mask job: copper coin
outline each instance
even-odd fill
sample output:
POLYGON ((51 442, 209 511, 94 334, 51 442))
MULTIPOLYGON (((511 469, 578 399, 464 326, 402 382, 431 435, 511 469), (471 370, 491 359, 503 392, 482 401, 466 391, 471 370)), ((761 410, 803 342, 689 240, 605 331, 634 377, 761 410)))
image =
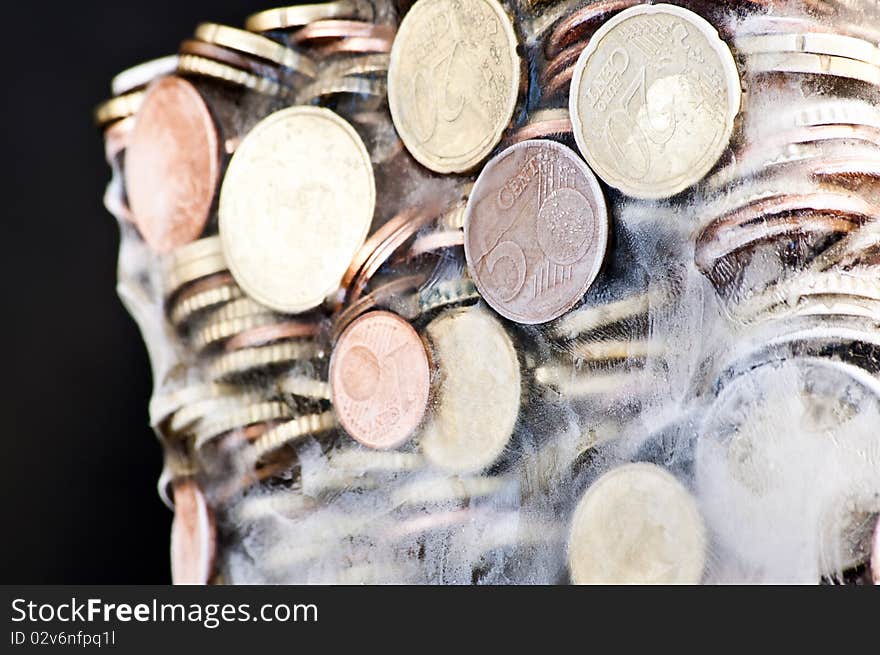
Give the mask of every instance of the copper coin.
POLYGON ((565 117, 555 117, 534 121, 522 126, 513 133, 508 139, 508 143, 511 145, 525 141, 550 137, 559 137, 570 136, 572 133, 572 123, 565 110, 565 117))
POLYGON ((389 26, 378 26, 366 21, 359 21, 330 19, 313 22, 296 31, 289 40, 295 45, 302 45, 313 42, 344 38, 369 38, 374 37, 378 34, 385 35, 394 33, 394 28, 389 26))
POLYGON ((783 215, 774 217, 760 215, 753 221, 747 221, 741 224, 732 224, 721 230, 706 230, 699 237, 695 245, 695 263, 698 269, 705 273, 709 272, 718 260, 755 244, 778 239, 790 240, 798 235, 810 235, 847 234, 858 228, 858 224, 834 214, 817 213, 808 215, 792 216, 783 215))
POLYGON ((552 59, 564 49, 573 43, 589 37, 602 21, 623 10, 639 4, 643 4, 644 0, 601 0, 597 2, 591 3, 567 17, 558 24, 545 42, 545 52, 548 59, 552 59))
POLYGON ((568 93, 574 73, 574 66, 564 69, 564 70, 556 75, 547 82, 543 89, 544 98, 551 98, 564 91, 568 93))
POLYGON ((208 107, 194 86, 182 78, 172 76, 163 78, 151 85, 139 111, 125 156, 125 179, 129 202, 138 228, 145 241, 156 251, 165 253, 194 240, 203 232, 213 201, 220 170, 218 135, 208 107))
POLYGON ((330 364, 331 398, 340 423, 348 434, 365 446, 378 449, 394 448, 407 441, 421 422, 428 402, 430 373, 427 355, 420 337, 408 322, 395 314, 385 311, 372 311, 361 316, 352 322, 341 335, 334 349, 330 364))
POLYGON ((324 57, 345 53, 352 54, 385 53, 390 53, 394 36, 394 29, 387 26, 376 26, 370 37, 351 37, 334 41, 326 45, 316 47, 314 51, 317 56, 324 57))
POLYGON ((207 584, 211 576, 216 549, 216 537, 214 520, 204 496, 197 483, 190 478, 174 482, 174 502, 175 512, 171 533, 171 557, 172 579, 174 584, 189 584, 202 585, 207 584))
POLYGON ((546 64, 548 65, 540 72, 542 83, 546 84, 547 81, 552 79, 566 69, 574 67, 581 53, 587 45, 588 41, 583 41, 575 43, 564 50, 546 64))
POLYGON ((319 327, 317 323, 291 320, 279 323, 257 327, 237 334, 229 339, 224 346, 227 352, 247 348, 257 347, 285 339, 312 337, 317 334, 319 327))
POLYGON ((518 323, 535 324, 550 321, 572 308, 584 295, 598 274, 606 251, 609 230, 607 208, 597 179, 583 161, 569 148, 553 141, 531 140, 511 146, 492 159, 479 175, 467 204, 464 221, 466 259, 471 276, 484 299, 501 315, 518 323))

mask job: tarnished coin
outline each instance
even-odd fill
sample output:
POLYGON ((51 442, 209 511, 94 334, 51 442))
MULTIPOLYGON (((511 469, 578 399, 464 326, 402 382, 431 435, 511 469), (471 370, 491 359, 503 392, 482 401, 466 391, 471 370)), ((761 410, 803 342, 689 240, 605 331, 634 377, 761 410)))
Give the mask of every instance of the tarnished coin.
POLYGON ((136 117, 136 121, 125 156, 125 183, 131 209, 137 226, 144 239, 154 250, 164 253, 195 239, 202 233, 212 206, 220 170, 218 135, 210 111, 199 93, 191 83, 179 77, 170 76, 161 79, 150 86, 136 117))
POLYGON ((437 393, 438 401, 420 438, 420 446, 426 458, 435 466, 457 473, 471 473, 485 469, 497 460, 511 439, 520 410, 521 398, 521 372, 514 344, 502 325, 488 310, 474 306, 449 310, 432 321, 425 330, 440 371, 440 383, 437 393))
POLYGON ((316 107, 291 107, 272 114, 252 129, 241 143, 231 161, 222 186, 219 207, 219 226, 223 249, 231 272, 241 287, 257 301, 278 311, 292 313, 308 310, 318 305, 337 288, 352 258, 365 240, 374 213, 375 185, 369 154, 360 138, 350 125, 332 111, 316 107))
POLYGON ((471 169, 483 160, 498 143, 514 112, 521 81, 521 63, 516 51, 517 41, 510 19, 496 0, 418 0, 404 17, 393 45, 388 76, 388 96, 393 122, 403 142, 415 159, 428 168, 440 173, 461 172, 471 169))
POLYGON ((174 506, 175 512, 171 532, 171 558, 172 580, 174 584, 186 584, 203 585, 208 583, 212 572, 216 548, 215 524, 203 494, 195 480, 188 478, 174 482, 174 506))
POLYGON ((394 448, 409 439, 422 420, 428 401, 430 374, 428 358, 420 337, 408 322, 395 314, 385 311, 374 311, 363 315, 351 323, 342 334, 334 349, 330 364, 331 399, 341 425, 355 439, 368 447, 381 449, 394 448))
POLYGON ((606 473, 591 485, 578 504, 571 523, 568 546, 569 565, 572 582, 579 584, 695 584, 701 582, 706 554, 706 532, 703 520, 693 498, 677 479, 663 469, 653 464, 639 463, 625 465, 606 473))
POLYGON ((469 270, 481 294, 498 313, 519 323, 534 324, 550 321, 570 309, 579 301, 595 279, 603 262, 609 231, 606 205, 598 181, 586 165, 570 148, 552 141, 532 140, 514 145, 499 154, 484 167, 469 198, 465 214, 465 252, 469 270))
POLYGON ((636 6, 617 15, 598 29, 577 61, 571 86, 569 102, 576 143, 591 167, 604 181, 632 197, 651 199, 667 198, 697 183, 716 163, 729 144, 735 118, 741 106, 741 85, 737 67, 728 46, 720 39, 715 29, 701 17, 675 5, 636 6))

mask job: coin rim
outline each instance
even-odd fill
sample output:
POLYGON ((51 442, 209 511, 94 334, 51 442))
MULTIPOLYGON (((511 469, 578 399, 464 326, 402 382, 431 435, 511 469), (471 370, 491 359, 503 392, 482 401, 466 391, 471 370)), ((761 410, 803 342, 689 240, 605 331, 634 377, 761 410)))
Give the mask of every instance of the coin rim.
POLYGON ((742 104, 742 83, 740 73, 730 47, 721 37, 717 29, 703 17, 682 7, 668 4, 637 5, 620 12, 603 24, 594 34, 577 60, 569 89, 569 106, 574 136, 578 149, 592 169, 605 183, 634 198, 648 200, 658 200, 672 197, 698 183, 712 170, 729 146, 733 132, 735 118, 740 112, 742 104), (728 92, 727 121, 716 156, 706 159, 707 163, 699 168, 690 168, 688 177, 677 184, 644 189, 637 187, 628 180, 620 180, 608 172, 603 164, 590 153, 585 135, 587 130, 578 111, 581 83, 589 60, 601 45, 605 36, 618 25, 635 15, 672 14, 697 28, 716 55, 720 65, 724 69, 728 92))

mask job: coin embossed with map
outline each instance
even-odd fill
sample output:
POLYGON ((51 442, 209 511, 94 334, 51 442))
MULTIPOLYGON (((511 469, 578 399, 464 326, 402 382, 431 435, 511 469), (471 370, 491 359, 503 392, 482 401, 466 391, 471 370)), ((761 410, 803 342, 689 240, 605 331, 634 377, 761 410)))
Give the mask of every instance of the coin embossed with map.
POLYGON ((670 197, 695 184, 710 171, 726 149, 741 102, 740 78, 731 52, 708 21, 689 11, 672 5, 635 6, 610 19, 593 36, 577 62, 572 81, 569 103, 575 137, 580 150, 596 174, 610 185, 636 198, 655 199, 670 197))

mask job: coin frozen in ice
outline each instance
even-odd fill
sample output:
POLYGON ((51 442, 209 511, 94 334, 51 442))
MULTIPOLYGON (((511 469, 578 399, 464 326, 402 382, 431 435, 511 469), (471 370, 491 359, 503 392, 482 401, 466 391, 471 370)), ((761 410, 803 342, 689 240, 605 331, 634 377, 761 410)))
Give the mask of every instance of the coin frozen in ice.
POLYGON ((461 172, 471 169, 484 159, 500 140, 503 132, 512 119, 521 83, 521 62, 517 52, 517 39, 510 19, 496 0, 419 0, 405 15, 393 45, 388 75, 388 96, 393 122, 407 149, 423 166, 440 173, 461 172))
POLYGON ((497 460, 510 440, 520 411, 521 391, 521 372, 514 344, 502 325, 490 312, 478 306, 449 310, 432 321, 426 328, 426 334, 438 363, 440 380, 435 407, 428 419, 420 440, 421 448, 429 462, 443 469, 459 473, 470 473, 482 470, 497 460))
POLYGON ((741 82, 733 56, 714 28, 700 16, 674 5, 635 6, 613 17, 597 31, 579 57, 572 80, 569 103, 575 138, 580 150, 597 175, 612 186, 633 197, 648 199, 668 198, 695 184, 710 171, 727 148, 741 104, 741 82))
POLYGON ((430 373, 428 358, 419 335, 406 320, 388 311, 372 311, 363 315, 351 323, 341 335, 334 349, 330 365, 331 398, 341 424, 352 437, 366 446, 379 449, 392 448, 400 445, 410 438, 423 417, 428 402, 430 373))
POLYGON ((572 581, 579 584, 695 584, 700 582, 705 562, 706 538, 704 523, 692 496, 678 480, 665 470, 653 464, 638 463, 624 465, 606 473, 590 486, 578 504, 571 523, 568 546, 569 567, 572 581))
POLYGON ((218 135, 210 110, 196 88, 190 82, 178 77, 170 76, 161 79, 151 85, 138 112, 135 124, 125 156, 126 190, 135 222, 145 241, 156 251, 166 253, 197 238, 204 230, 213 202, 220 171, 218 135))
POLYGON ((174 495, 175 513, 171 533, 171 563, 173 584, 207 585, 211 575, 216 551, 216 537, 213 516, 197 483, 191 479, 182 479, 174 484, 174 495))
POLYGON ((464 219, 466 256, 469 270, 481 294, 496 311, 510 320, 528 324, 545 323, 568 311, 582 298, 597 276, 604 258, 609 232, 607 210, 599 183, 584 162, 570 148, 552 141, 532 140, 511 146, 492 159, 483 169, 469 198, 464 219))
POLYGON ((222 186, 219 208, 219 226, 223 249, 231 271, 239 285, 257 301, 278 311, 293 313, 316 307, 337 288, 352 258, 365 240, 374 213, 375 185, 369 155, 359 136, 349 124, 332 111, 316 107, 292 107, 272 114, 251 130, 239 146, 231 161, 222 186))

